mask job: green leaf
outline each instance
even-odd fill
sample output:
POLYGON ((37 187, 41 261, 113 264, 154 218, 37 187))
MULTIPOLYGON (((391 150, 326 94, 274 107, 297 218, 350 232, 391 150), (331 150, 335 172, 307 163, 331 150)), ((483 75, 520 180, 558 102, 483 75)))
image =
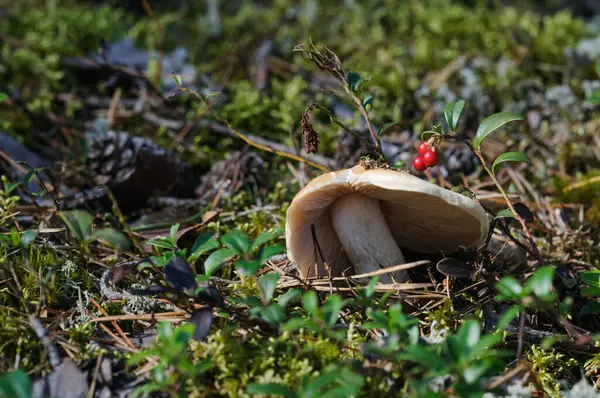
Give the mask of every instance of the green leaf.
POLYGON ((551 294, 552 285, 554 276, 554 267, 550 266, 544 266, 537 269, 533 275, 529 278, 525 284, 524 288, 524 292, 528 293, 533 292, 536 296, 541 297, 551 294))
POLYGON ((173 225, 172 225, 170 229, 170 237, 171 241, 175 246, 177 242, 177 233, 180 226, 180 224, 178 223, 173 225))
POLYGON ((517 306, 510 306, 499 318, 497 324, 497 329, 499 330, 503 330, 518 316, 520 312, 520 308, 517 306))
POLYGON ((325 321, 329 326, 333 326, 337 320, 339 316, 340 311, 345 307, 345 301, 338 295, 331 295, 327 297, 327 298, 323 307, 324 315, 323 317, 325 321))
POLYGON ((581 281, 587 285, 594 287, 600 288, 600 270, 593 270, 589 271, 585 271, 580 274, 581 281))
POLYGON ((188 261, 193 262, 197 261, 200 256, 206 252, 215 249, 219 247, 219 242, 213 238, 211 234, 203 234, 198 237, 193 244, 190 257, 189 256, 188 261))
POLYGON ((600 303, 594 301, 590 301, 583 305, 579 313, 580 317, 584 315, 592 314, 596 314, 600 313, 600 303))
POLYGON ((376 284, 379 282, 380 276, 378 275, 375 276, 370 278, 368 285, 366 287, 365 292, 365 296, 368 298, 372 298, 375 290, 376 284))
POLYGON ((278 297, 278 303, 284 308, 290 303, 302 294, 302 291, 299 289, 291 289, 286 292, 278 297))
POLYGON ((261 316, 269 323, 273 325, 277 325, 281 323, 285 318, 285 314, 283 308, 278 304, 274 303, 264 308, 260 312, 261 316))
POLYGON ((232 230, 226 234, 221 237, 221 242, 230 249, 235 251, 239 255, 241 256, 248 252, 250 248, 250 245, 247 237, 242 231, 238 230, 232 230))
POLYGON ((583 287, 582 286, 581 291, 582 296, 586 297, 593 296, 600 296, 600 288, 596 287, 583 287))
POLYGON ((591 96, 586 99, 585 101, 593 104, 600 104, 600 92, 593 92, 591 96))
POLYGON ((372 79, 364 77, 359 74, 360 73, 354 72, 349 72, 347 78, 350 88, 354 93, 358 93, 364 87, 365 83, 366 83, 372 79))
POLYGON ((303 308, 309 313, 312 315, 314 315, 318 309, 319 301, 317 293, 313 290, 308 290, 303 296, 302 300, 303 304, 303 308))
POLYGON ((59 216, 67 226, 69 230, 76 238, 80 242, 84 242, 90 237, 92 229, 93 217, 89 212, 80 210, 74 210, 70 211, 66 211, 58 212, 59 216))
POLYGON ((262 265, 263 264, 270 259, 269 258, 275 255, 283 253, 286 249, 285 245, 271 245, 273 246, 268 246, 263 248, 260 253, 259 256, 259 261, 262 265))
POLYGON ((240 272, 245 275, 248 276, 254 275, 260 268, 261 264, 258 260, 246 261, 248 260, 238 260, 235 265, 235 267, 236 271, 240 272))
POLYGON ((115 229, 108 228, 106 229, 101 229, 96 231, 91 235, 90 239, 94 239, 106 244, 112 247, 121 251, 128 251, 131 247, 131 243, 127 236, 123 233, 115 229))
POLYGON ((499 129, 510 122, 522 120, 524 119, 520 116, 509 112, 501 112, 490 116, 483 120, 478 129, 475 137, 473 141, 473 146, 478 150, 480 149, 481 145, 486 138, 493 132, 499 129))
POLYGON ((467 347, 471 347, 478 343, 481 335, 481 330, 480 326, 478 322, 474 320, 469 320, 462 325, 458 333, 461 339, 466 346, 467 347))
POLYGON ((492 167, 492 171, 495 175, 495 168, 500 164, 506 162, 522 162, 530 164, 532 163, 529 157, 525 154, 521 152, 517 151, 514 151, 505 153, 497 157, 493 163, 492 167))
POLYGON ((367 111, 372 107, 373 97, 371 94, 367 94, 363 100, 363 105, 364 107, 367 111))
POLYGON ((32 394, 31 387, 31 381, 28 375, 24 370, 19 369, 0 376, 0 397, 21 398, 31 398, 32 394))
POLYGON ((279 274, 276 272, 270 272, 260 277, 258 281, 265 303, 267 304, 272 300, 279 278, 279 274))
POLYGON ((8 97, 9 96, 5 93, 0 93, 0 103, 7 99, 8 97))
POLYGON ((514 213, 509 209, 504 209, 497 213, 494 219, 511 218, 515 218, 514 213))
MULTIPOLYGON (((523 291, 523 287, 514 277, 508 276, 504 277, 497 282, 495 286, 501 295, 508 299, 519 299, 523 291)), ((498 297, 499 300, 503 297, 498 297)))
POLYGON ((172 72, 171 77, 172 79, 177 86, 180 87, 183 85, 182 79, 181 75, 173 73, 172 72))
POLYGON ((492 365, 491 363, 481 362, 472 364, 465 369, 463 373, 463 377, 467 384, 474 384, 489 370, 492 365))
POLYGON ((465 342, 461 340, 458 336, 454 335, 455 336, 448 336, 444 342, 447 350, 451 357, 456 363, 460 363, 464 356, 465 352, 465 342))
POLYGON ((37 232, 33 230, 26 230, 21 235, 21 240, 20 238, 21 245, 27 249, 30 245, 35 239, 37 235, 37 232))
POLYGON ((445 118, 450 129, 455 130, 458 123, 460 117, 464 109, 465 105, 465 100, 460 100, 458 101, 447 104, 444 110, 445 118))
POLYGON ((233 249, 220 249, 214 252, 205 260, 204 265, 205 275, 212 275, 223 263, 237 254, 233 249))
POLYGON ((426 141, 430 139, 432 136, 437 135, 441 135, 440 133, 436 131, 429 130, 424 132, 421 135, 421 139, 422 141, 426 141))
POLYGON ((168 249, 173 249, 174 247, 170 240, 168 240, 164 238, 156 238, 152 239, 149 239, 146 243, 156 247, 168 249))
POLYGON ((250 252, 253 252, 259 248, 266 243, 281 236, 283 232, 283 228, 277 228, 264 231, 255 239, 250 249, 250 252))
POLYGON ((276 383, 265 383, 261 384, 257 383, 253 383, 248 385, 245 393, 255 395, 262 394, 280 396, 287 398, 294 398, 297 396, 295 392, 288 387, 282 384, 276 383))

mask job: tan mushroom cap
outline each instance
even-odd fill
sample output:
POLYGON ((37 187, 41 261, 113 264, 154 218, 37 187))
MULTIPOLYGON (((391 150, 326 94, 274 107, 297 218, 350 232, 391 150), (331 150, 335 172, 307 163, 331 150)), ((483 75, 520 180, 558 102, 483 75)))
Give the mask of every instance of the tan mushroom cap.
POLYGON ((476 247, 484 241, 489 229, 489 219, 480 204, 472 199, 430 183, 408 173, 385 169, 375 169, 367 170, 361 166, 351 168, 324 174, 311 181, 296 195, 287 211, 286 242, 289 259, 297 264, 302 277, 325 276, 325 269, 315 266, 315 254, 311 226, 314 225, 316 237, 324 258, 331 268, 333 275, 350 274, 353 265, 338 238, 331 221, 331 204, 347 194, 358 193, 378 199, 388 227, 398 246, 423 253, 452 252, 462 248, 476 247))

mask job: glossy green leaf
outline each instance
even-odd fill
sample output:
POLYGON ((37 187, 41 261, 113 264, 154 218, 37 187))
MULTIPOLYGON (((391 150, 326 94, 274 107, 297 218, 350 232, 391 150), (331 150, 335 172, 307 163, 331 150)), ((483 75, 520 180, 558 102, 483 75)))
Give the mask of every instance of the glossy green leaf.
POLYGON ((285 245, 274 245, 270 246, 267 246, 262 249, 259 256, 259 260, 261 264, 264 264, 271 257, 278 254, 284 253, 286 249, 285 245))
POLYGON ((83 242, 87 240, 90 236, 92 231, 93 217, 89 212, 80 210, 73 210, 71 211, 66 211, 58 212, 58 214, 67 226, 69 230, 76 238, 79 242, 83 242))
POLYGON ((281 236, 283 232, 283 228, 277 228, 273 229, 270 229, 262 232, 254 241, 250 249, 251 253, 252 252, 260 248, 264 244, 281 236))
POLYGON ((423 132, 420 137, 422 141, 426 141, 430 139, 433 136, 438 134, 440 133, 433 131, 430 130, 423 132))
POLYGON ((515 121, 524 120, 521 116, 508 112, 501 112, 490 116, 483 120, 478 129, 475 137, 473 141, 473 145, 476 149, 480 149, 481 145, 486 138, 492 133, 497 130, 509 123, 515 121))
POLYGON ((600 104, 600 92, 593 92, 591 96, 586 99, 585 101, 593 104, 600 104))
POLYGON ((496 325, 498 330, 503 330, 518 316, 520 312, 520 308, 517 306, 511 306, 500 316, 496 325))
POLYGON ((375 276, 370 278, 369 282, 366 287, 365 291, 365 295, 368 299, 369 298, 373 297, 377 283, 379 282, 380 277, 381 276, 377 275, 375 276))
POLYGON ((593 270, 589 271, 585 271, 580 274, 581 281, 587 285, 590 286, 600 288, 600 270, 593 270))
POLYGON ((491 368, 492 364, 485 362, 477 362, 479 363, 474 363, 467 367, 463 372, 463 378, 467 384, 473 384, 479 381, 482 376, 491 368))
POLYGON ((173 244, 176 244, 177 242, 177 233, 179 229, 180 225, 179 223, 172 225, 170 229, 170 233, 169 235, 171 240, 173 244))
POLYGON ((219 242, 213 238, 211 234, 204 234, 199 236, 195 241, 192 247, 191 254, 188 261, 193 262, 197 261, 200 256, 208 251, 215 249, 219 247, 219 242))
POLYGON ((364 108, 368 111, 372 106, 373 101, 373 97, 371 94, 367 94, 363 100, 363 104, 364 108))
POLYGON ((274 303, 264 308, 260 312, 261 316, 269 323, 273 325, 277 325, 281 323, 285 318, 285 313, 283 309, 279 304, 274 303))
POLYGON ((519 299, 523 291, 523 287, 514 277, 508 276, 503 278, 496 283, 495 287, 501 295, 496 298, 501 301, 509 299, 519 299))
POLYGON ((263 395, 278 396, 282 396, 286 398, 293 398, 297 397, 296 393, 288 387, 284 385, 277 383, 265 383, 263 384, 253 383, 247 386, 246 393, 253 395, 263 395))
POLYGON ((331 295, 327 297, 327 298, 323 307, 324 314, 323 318, 329 326, 333 326, 337 320, 339 316, 340 312, 344 307, 346 303, 339 295, 331 295))
POLYGON ((517 151, 514 151, 505 153, 497 157, 493 163, 492 168, 492 172, 495 173, 495 168, 502 163, 507 162, 520 162, 527 163, 531 164, 532 163, 529 157, 525 154, 521 152, 517 151))
POLYGON ((282 295, 278 296, 278 303, 284 308, 290 303, 300 296, 303 292, 299 289, 291 289, 282 294, 282 295))
POLYGON ((504 209, 497 213, 494 219, 511 218, 515 218, 514 213, 509 209, 504 209))
POLYGON ((19 369, 4 374, 0 376, 0 397, 21 398, 31 398, 32 394, 31 381, 28 375, 24 370, 19 369))
POLYGON ((219 269, 222 264, 237 254, 233 249, 220 249, 215 251, 208 257, 204 263, 204 269, 206 275, 212 275, 215 271, 219 269))
POLYGON ((465 342, 460 339, 457 335, 447 336, 444 341, 447 351, 450 355, 454 362, 459 363, 464 355, 466 346, 465 342))
POLYGON ((170 240, 168 240, 164 238, 153 238, 155 239, 151 239, 146 242, 147 243, 153 246, 170 250, 174 248, 174 247, 170 240))
POLYGON ((465 105, 465 100, 461 100, 447 104, 444 110, 444 114, 448 125, 451 130, 455 130, 458 123, 460 117, 464 109, 465 105))
POLYGON ((0 93, 0 103, 7 99, 8 97, 9 96, 5 93, 0 93))
POLYGON ((105 229, 101 229, 96 231, 91 235, 90 239, 97 240, 112 247, 121 251, 128 251, 131 247, 131 242, 125 234, 120 231, 110 228, 105 229))
POLYGON ((249 276, 253 275, 260 269, 261 263, 257 260, 253 260, 249 261, 245 260, 238 260, 235 265, 235 270, 247 276, 249 276))
POLYGON ((250 248, 248 237, 240 230, 232 230, 226 234, 221 237, 221 242, 230 249, 235 251, 238 255, 242 255, 248 252, 250 248))
POLYGON ((313 314, 317 311, 319 303, 319 301, 317 293, 313 290, 308 290, 303 296, 302 300, 304 309, 308 312, 308 313, 313 314))
POLYGON ((364 77, 363 76, 356 72, 349 72, 347 76, 348 83, 351 90, 355 93, 359 93, 366 83, 372 79, 364 77))
POLYGON ((550 266, 544 266, 537 269, 533 275, 527 280, 524 287, 524 291, 528 293, 533 292, 536 296, 541 297, 548 295, 552 293, 552 287, 554 275, 554 267, 550 266))
POLYGON ((585 286, 581 288, 581 292, 582 296, 587 297, 591 296, 600 297, 600 288, 593 286, 585 286))
POLYGON ((469 320, 462 325, 458 332, 460 337, 464 343, 467 347, 471 347, 475 345, 479 341, 481 334, 481 328, 478 322, 474 320, 469 320))
POLYGON ((600 312, 600 303, 593 301, 589 301, 580 309, 579 316, 582 316, 590 314, 599 314, 600 312))
POLYGON ((21 237, 20 241, 22 246, 26 248, 28 248, 30 245, 35 239, 38 233, 34 230, 25 230, 21 235, 21 237))
POLYGON ((177 86, 181 87, 183 84, 181 75, 174 73, 172 73, 171 76, 172 79, 177 86))
POLYGON ((279 274, 276 272, 272 272, 265 274, 259 278, 258 282, 266 305, 272 300, 279 278, 279 274))

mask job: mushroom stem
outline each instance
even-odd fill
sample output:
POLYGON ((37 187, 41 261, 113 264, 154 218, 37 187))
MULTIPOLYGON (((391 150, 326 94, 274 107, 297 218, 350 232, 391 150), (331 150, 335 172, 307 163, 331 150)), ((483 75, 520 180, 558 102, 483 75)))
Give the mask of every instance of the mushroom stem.
MULTIPOLYGON (((332 225, 346 253, 353 264, 356 273, 362 273, 374 271, 391 266, 405 263, 404 257, 389 229, 381 209, 380 200, 358 193, 353 193, 342 197, 335 202, 330 210, 332 225)), ((404 282, 409 279, 405 271, 399 271, 391 274, 397 282, 404 282)), ((380 282, 391 283, 390 274, 381 275, 380 282)))

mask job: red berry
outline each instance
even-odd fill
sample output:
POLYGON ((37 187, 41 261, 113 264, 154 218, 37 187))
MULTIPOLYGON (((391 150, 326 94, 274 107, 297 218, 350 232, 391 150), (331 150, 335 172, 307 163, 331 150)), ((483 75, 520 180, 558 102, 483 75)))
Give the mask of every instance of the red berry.
POLYGON ((422 142, 418 147, 418 153, 421 155, 425 155, 429 149, 429 148, 426 142, 422 142))
POLYGON ((428 167, 432 167, 438 164, 439 160, 439 156, 437 152, 436 151, 428 150, 423 157, 423 161, 425 166, 428 167))
POLYGON ((427 166, 425 165, 423 157, 419 155, 420 156, 415 157, 413 161, 413 165, 416 170, 419 171, 423 171, 427 169, 427 166))

